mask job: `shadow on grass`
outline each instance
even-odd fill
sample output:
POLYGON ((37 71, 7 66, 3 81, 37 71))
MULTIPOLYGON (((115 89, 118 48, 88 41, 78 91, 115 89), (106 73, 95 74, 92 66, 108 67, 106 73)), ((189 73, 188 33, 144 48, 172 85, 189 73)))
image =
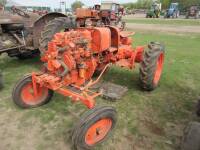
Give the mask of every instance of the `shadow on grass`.
POLYGON ((23 66, 28 66, 37 67, 41 65, 42 64, 40 60, 40 56, 38 56, 31 59, 28 59, 20 60, 16 58, 14 58, 4 57, 0 58, 0 69, 3 70, 1 71, 14 69, 18 67, 20 68, 23 68, 23 66))
POLYGON ((137 91, 140 90, 141 92, 141 89, 139 85, 140 85, 139 78, 138 68, 136 68, 132 70, 123 69, 118 67, 113 67, 104 75, 103 79, 106 81, 110 82, 123 86, 127 87, 130 91, 131 90, 133 89, 137 91))

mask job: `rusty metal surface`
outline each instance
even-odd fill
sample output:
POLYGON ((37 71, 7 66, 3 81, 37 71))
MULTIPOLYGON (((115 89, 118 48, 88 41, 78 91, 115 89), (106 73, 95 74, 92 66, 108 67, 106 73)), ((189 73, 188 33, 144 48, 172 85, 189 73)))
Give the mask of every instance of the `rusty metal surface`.
POLYGON ((21 23, 28 27, 28 26, 32 26, 36 20, 40 17, 38 14, 32 13, 26 13, 30 16, 28 17, 23 17, 15 13, 5 11, 1 11, 0 14, 0 24, 8 24, 17 23, 21 23))
POLYGON ((0 11, 0 35, 1 33, 0 40, 0 54, 4 52, 12 51, 12 47, 15 52, 17 48, 19 51, 19 48, 17 47, 26 45, 25 46, 24 50, 37 50, 39 47, 39 40, 41 33, 45 26, 49 21, 54 19, 58 17, 66 17, 66 15, 59 13, 49 13, 42 16, 36 13, 31 12, 27 12, 15 7, 13 7, 11 11, 0 11), (25 27, 23 29, 18 29, 18 31, 20 30, 20 32, 23 31, 24 37, 21 37, 21 35, 17 36, 19 35, 14 33, 11 34, 9 28, 8 30, 8 26, 13 25, 18 25, 16 24, 21 24, 25 27), (22 43, 26 43, 24 44, 22 45, 22 43))
POLYGON ((100 82, 91 88, 96 91, 100 91, 103 92, 103 95, 102 95, 104 99, 114 101, 120 100, 126 93, 128 90, 128 88, 124 86, 119 85, 109 82, 104 82, 102 81, 100 82))
POLYGON ((5 24, 18 23, 22 23, 23 21, 22 17, 19 16, 15 14, 11 14, 10 12, 0 11, 0 24, 5 24))

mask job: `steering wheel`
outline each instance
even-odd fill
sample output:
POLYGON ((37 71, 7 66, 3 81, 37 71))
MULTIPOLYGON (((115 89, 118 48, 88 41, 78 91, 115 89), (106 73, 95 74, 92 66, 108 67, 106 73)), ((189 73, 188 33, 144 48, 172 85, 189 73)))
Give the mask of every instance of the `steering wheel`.
POLYGON ((17 8, 14 6, 10 9, 14 12, 13 13, 19 14, 17 15, 28 18, 30 17, 26 12, 21 9, 17 8))

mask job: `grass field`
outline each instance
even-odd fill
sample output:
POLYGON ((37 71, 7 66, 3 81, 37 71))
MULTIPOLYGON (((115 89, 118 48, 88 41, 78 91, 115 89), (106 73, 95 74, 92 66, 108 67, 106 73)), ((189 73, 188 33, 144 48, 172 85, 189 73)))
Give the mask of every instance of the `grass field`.
POLYGON ((141 18, 143 19, 139 18, 138 20, 138 18, 130 19, 124 18, 124 20, 128 23, 146 24, 157 24, 168 25, 172 25, 189 26, 187 25, 192 26, 199 26, 200 24, 200 19, 196 20, 197 19, 147 19, 143 18, 145 19, 141 18))
MULTIPOLYGON (((96 148, 96 150, 177 150, 179 145, 183 130, 187 123, 192 120, 196 120, 194 113, 194 109, 195 103, 200 93, 200 35, 193 34, 188 35, 180 34, 182 35, 173 34, 137 32, 134 38, 134 45, 145 44, 151 41, 160 41, 166 45, 166 57, 164 70, 160 85, 154 92, 142 92, 139 86, 138 78, 139 74, 138 69, 134 71, 125 70, 114 67, 104 76, 104 80, 119 84, 120 85, 126 86, 130 89, 125 96, 119 101, 114 103, 98 98, 98 105, 111 105, 117 108, 118 114, 118 124, 113 136, 106 142, 102 145, 96 148)), ((10 98, 12 89, 15 82, 25 74, 39 69, 40 65, 39 58, 22 61, 15 59, 11 59, 3 56, 0 60, 0 68, 3 72, 5 77, 5 86, 4 90, 0 92, 0 149, 8 150, 25 149, 28 147, 32 150, 42 150, 46 149, 51 150, 70 150, 70 132, 78 116, 84 112, 86 108, 80 104, 73 105, 69 100, 55 93, 52 101, 48 104, 40 108, 28 110, 22 110, 15 106, 10 98)))

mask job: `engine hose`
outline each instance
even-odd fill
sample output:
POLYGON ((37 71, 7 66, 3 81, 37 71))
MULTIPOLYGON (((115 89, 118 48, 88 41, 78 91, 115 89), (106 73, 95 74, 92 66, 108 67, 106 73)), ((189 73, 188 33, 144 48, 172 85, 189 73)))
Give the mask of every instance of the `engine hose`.
POLYGON ((65 49, 69 49, 69 46, 66 46, 61 48, 57 47, 57 48, 59 52, 63 52, 67 50, 65 49))
POLYGON ((62 60, 58 60, 61 65, 64 69, 63 74, 62 72, 60 76, 63 77, 68 74, 69 70, 67 66, 62 60))

